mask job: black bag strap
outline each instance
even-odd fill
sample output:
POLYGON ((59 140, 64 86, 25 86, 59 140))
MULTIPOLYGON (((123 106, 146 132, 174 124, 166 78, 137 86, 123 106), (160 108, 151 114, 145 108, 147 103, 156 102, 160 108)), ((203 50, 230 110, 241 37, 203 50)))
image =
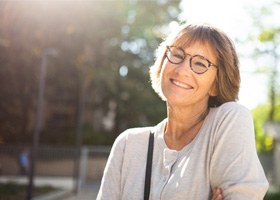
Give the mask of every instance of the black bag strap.
POLYGON ((144 194, 144 200, 148 200, 149 199, 150 191, 151 180, 152 164, 153 155, 154 139, 154 133, 152 132, 150 132, 148 148, 147 156, 146 171, 145 179, 144 194))

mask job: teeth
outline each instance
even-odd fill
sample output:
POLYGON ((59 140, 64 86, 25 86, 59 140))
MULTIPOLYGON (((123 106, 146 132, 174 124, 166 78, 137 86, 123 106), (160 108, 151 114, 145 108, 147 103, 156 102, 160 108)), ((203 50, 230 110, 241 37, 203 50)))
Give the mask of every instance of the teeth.
POLYGON ((172 80, 173 83, 178 86, 186 89, 190 89, 193 87, 190 87, 190 86, 183 83, 179 82, 175 80, 172 80))

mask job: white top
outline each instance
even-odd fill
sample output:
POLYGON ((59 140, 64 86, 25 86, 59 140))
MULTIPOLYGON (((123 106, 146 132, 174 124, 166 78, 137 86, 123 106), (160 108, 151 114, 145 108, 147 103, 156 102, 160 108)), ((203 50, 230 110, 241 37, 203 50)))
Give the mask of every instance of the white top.
POLYGON ((268 183, 256 152, 253 121, 250 112, 244 107, 234 102, 228 102, 216 108, 211 108, 209 113, 204 121, 204 123, 194 140, 179 151, 169 149, 166 144, 163 137, 166 119, 154 127, 150 127, 129 129, 122 133, 115 141, 108 159, 97 200, 143 200, 146 162, 149 135, 150 131, 154 131, 155 135, 152 172, 151 185, 150 200, 202 200, 211 199, 211 192, 213 188, 220 187, 223 191, 224 200, 262 200, 268 188, 268 183))

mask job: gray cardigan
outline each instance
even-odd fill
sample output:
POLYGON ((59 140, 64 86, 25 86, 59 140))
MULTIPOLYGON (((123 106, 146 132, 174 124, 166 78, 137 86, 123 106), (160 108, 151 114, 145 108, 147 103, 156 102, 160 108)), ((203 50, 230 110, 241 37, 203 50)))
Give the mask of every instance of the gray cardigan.
POLYGON ((108 159, 97 200, 142 200, 144 188, 145 171, 149 132, 154 130, 155 136, 151 184, 150 200, 202 200, 211 199, 211 190, 219 186, 223 190, 224 200, 262 200, 268 188, 268 183, 256 152, 253 121, 250 112, 244 107, 234 102, 228 102, 216 108, 211 108, 209 113, 205 120, 203 125, 194 140, 179 151, 172 150, 167 147, 164 140, 163 134, 166 123, 165 119, 155 127, 135 128, 126 130, 115 141, 108 159))

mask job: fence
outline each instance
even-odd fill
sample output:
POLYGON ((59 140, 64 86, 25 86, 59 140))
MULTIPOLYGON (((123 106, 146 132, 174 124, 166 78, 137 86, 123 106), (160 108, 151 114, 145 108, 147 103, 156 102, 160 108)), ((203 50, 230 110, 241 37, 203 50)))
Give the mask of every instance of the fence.
MULTIPOLYGON (((38 157, 36 164, 36 176, 45 176, 50 177, 58 176, 67 177, 73 177, 74 171, 74 165, 76 156, 78 151, 72 147, 62 147, 40 146, 37 153, 38 157)), ((110 151, 110 147, 102 146, 83 146, 81 150, 80 164, 79 175, 79 186, 89 184, 94 181, 100 181, 102 177, 104 168, 110 151)), ((25 149, 29 148, 25 146, 0 146, 0 175, 10 175, 15 176, 21 173, 18 160, 20 153, 25 149)), ((273 168, 273 154, 264 154, 259 156, 260 160, 263 166, 270 183, 275 183, 277 182, 273 168)))
MULTIPOLYGON (((69 177, 73 176, 74 172, 74 165, 76 157, 78 151, 72 147, 60 147, 40 146, 37 153, 36 172, 35 176, 58 176, 69 177)), ((84 146, 81 151, 80 168, 80 178, 83 183, 94 181, 100 181, 102 177, 103 171, 110 151, 110 147, 100 146, 96 146, 90 147, 84 146)), ((22 175, 20 170, 19 159, 20 153, 25 150, 30 150, 29 147, 23 146, 0 146, 0 175, 9 175, 11 176, 22 175)))

